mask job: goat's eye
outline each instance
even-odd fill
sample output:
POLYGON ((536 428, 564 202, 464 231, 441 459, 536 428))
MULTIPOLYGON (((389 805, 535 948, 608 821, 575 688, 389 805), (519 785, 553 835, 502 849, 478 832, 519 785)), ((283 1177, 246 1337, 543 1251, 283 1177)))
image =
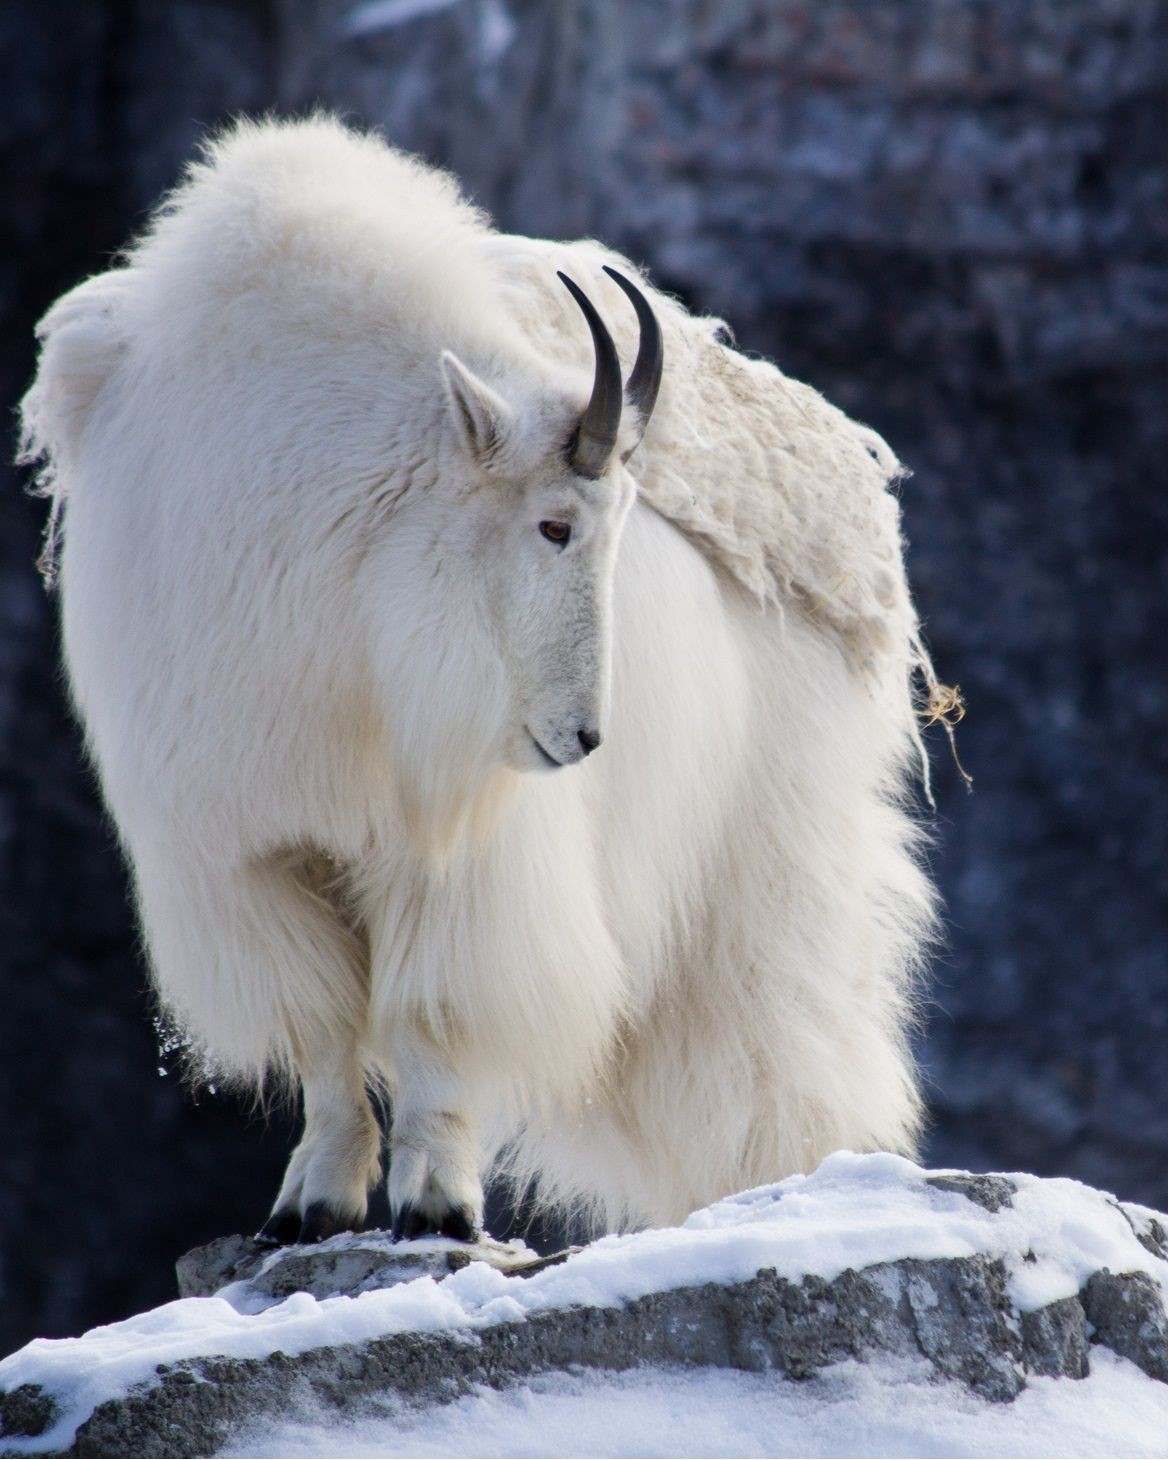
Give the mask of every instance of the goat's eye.
POLYGON ((571 536, 571 528, 569 524, 559 521, 552 521, 547 520, 539 522, 539 530, 546 539, 560 547, 566 546, 571 536))

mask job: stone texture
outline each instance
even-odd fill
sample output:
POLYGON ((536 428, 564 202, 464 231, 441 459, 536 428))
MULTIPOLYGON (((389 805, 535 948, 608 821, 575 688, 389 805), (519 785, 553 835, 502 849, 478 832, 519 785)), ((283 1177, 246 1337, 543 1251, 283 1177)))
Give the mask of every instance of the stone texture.
MULTIPOLYGON (((499 1387, 543 1373, 580 1367, 619 1371, 642 1365, 701 1366, 776 1373, 803 1380, 842 1360, 871 1361, 887 1356, 921 1365, 991 1403, 1011 1402, 1033 1376, 1080 1379, 1089 1375, 1091 1345, 1103 1345, 1168 1384, 1168 1317, 1160 1285, 1143 1272, 1092 1272, 1079 1293, 1024 1313, 1014 1306, 1013 1264, 1059 1259, 1058 1235, 1042 1220, 1031 1231, 1035 1248, 1008 1259, 992 1253, 1001 1244, 987 1233, 985 1251, 958 1258, 908 1258, 792 1281, 765 1267, 745 1282, 694 1284, 607 1306, 566 1306, 479 1328, 389 1334, 375 1339, 253 1359, 212 1356, 159 1365, 153 1379, 125 1396, 101 1403, 81 1422, 70 1456, 181 1456, 214 1453, 242 1426, 309 1405, 351 1415, 390 1397, 415 1402, 446 1402, 475 1385, 499 1387)), ((355 1295, 428 1276, 439 1282, 473 1261, 488 1261, 516 1285, 552 1263, 572 1261, 580 1248, 541 1258, 521 1242, 462 1244, 438 1237, 395 1243, 386 1232, 339 1235, 315 1246, 276 1247, 245 1236, 229 1236, 188 1253, 176 1264, 180 1290, 185 1298, 219 1293, 240 1312, 257 1315, 294 1292, 355 1295)), ((55 1417, 55 1396, 26 1385, 0 1396, 0 1442, 43 1436, 55 1417)), ((1019 1187, 1010 1177, 950 1171, 926 1177, 928 1184, 996 1214, 1005 1212, 1019 1187)), ((1154 1211, 1118 1207, 1135 1232, 1160 1218, 1154 1211)))
MULTIPOLYGON (((1029 1374, 1083 1378, 1088 1371, 1085 1308, 1096 1328, 1093 1339, 1130 1358, 1154 1378, 1168 1379, 1168 1341, 1158 1291, 1141 1275, 1096 1274, 1080 1299, 1067 1298, 1034 1313, 1019 1316, 1010 1306, 1003 1263, 980 1255, 967 1258, 901 1261, 792 1284, 766 1269, 749 1282, 676 1289, 643 1297, 619 1307, 571 1307, 468 1333, 398 1334, 360 1344, 321 1348, 296 1356, 275 1353, 262 1360, 198 1359, 160 1368, 153 1386, 95 1408, 66 1454, 78 1456, 197 1456, 216 1452, 240 1425, 311 1403, 352 1414, 386 1395, 431 1402, 450 1400, 477 1383, 498 1387, 546 1371, 582 1367, 619 1371, 641 1365, 695 1365, 777 1372, 800 1380, 844 1359, 866 1360, 883 1355, 927 1360, 938 1377, 960 1381, 985 1400, 1005 1402, 1017 1397, 1029 1374)), ((43 1433, 50 1411, 45 1396, 19 1391, 2 1399, 7 1435, 43 1433)), ((285 1258, 290 1265, 302 1260, 296 1249, 285 1258)))
POLYGON ((180 1298, 210 1296, 229 1283, 250 1278, 263 1262, 264 1247, 256 1238, 235 1233, 193 1249, 179 1258, 174 1266, 180 1298))
POLYGON ((1116 1203, 1124 1214, 1138 1240, 1144 1248, 1155 1256, 1168 1260, 1168 1238, 1163 1221, 1158 1214, 1145 1208, 1126 1203, 1116 1203))
POLYGON ((1114 1274, 1105 1268, 1091 1276, 1082 1296, 1085 1315, 1093 1330, 1093 1339, 1129 1359, 1154 1378, 1168 1383, 1168 1322, 1160 1290, 1146 1274, 1114 1274))
POLYGON ((10 1391, 0 1393, 0 1444, 5 1436, 36 1437, 44 1433, 53 1421, 56 1410, 54 1401, 36 1385, 24 1384, 10 1391))
POLYGON ((306 1292, 320 1299, 339 1293, 353 1295, 428 1275, 438 1280, 479 1260, 503 1272, 526 1276, 567 1259, 569 1250, 542 1256, 521 1242, 499 1243, 487 1237, 472 1245, 438 1237, 396 1244, 387 1230, 341 1235, 318 1245, 279 1249, 253 1238, 234 1234, 188 1252, 175 1265, 180 1297, 211 1296, 230 1283, 244 1283, 248 1294, 277 1301, 295 1292, 306 1292))
POLYGON ((927 1184, 937 1189, 958 1193, 990 1212, 995 1213, 1010 1205, 1017 1188, 1009 1178, 998 1174, 974 1174, 961 1172, 927 1176, 927 1184))
POLYGON ((1029 1373, 1057 1377, 1084 1378, 1089 1373, 1089 1344, 1086 1315, 1080 1298, 1066 1298, 1052 1303, 1043 1308, 1022 1314, 1020 1318, 1023 1363, 1029 1373))

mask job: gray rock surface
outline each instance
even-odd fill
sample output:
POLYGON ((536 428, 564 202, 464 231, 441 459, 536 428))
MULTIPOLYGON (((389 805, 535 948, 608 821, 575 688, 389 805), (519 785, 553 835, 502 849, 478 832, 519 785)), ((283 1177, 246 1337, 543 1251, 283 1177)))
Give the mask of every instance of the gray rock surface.
MULTIPOLYGON (((907 1260, 844 1273, 832 1283, 809 1277, 796 1285, 763 1270, 749 1283, 684 1288, 637 1299, 620 1308, 573 1308, 497 1325, 475 1335, 403 1334, 291 1356, 277 1353, 261 1360, 197 1359, 160 1369, 153 1387, 95 1408, 66 1454, 77 1456, 200 1456, 217 1451, 239 1425, 314 1403, 352 1415, 365 1402, 390 1394, 414 1400, 449 1400, 476 1384, 501 1386, 534 1374, 576 1366, 618 1371, 646 1364, 698 1365, 778 1372, 798 1380, 838 1361, 884 1355, 927 1359, 939 1377, 958 1380, 984 1399, 1009 1402, 1023 1389, 1027 1374, 1083 1378, 1088 1368, 1085 1305, 1107 1320, 1093 1339, 1113 1347, 1157 1379, 1168 1376, 1162 1308, 1157 1329, 1140 1275, 1110 1278, 1105 1294, 1066 1299, 1020 1319, 1008 1302, 1004 1264, 979 1257, 929 1261, 907 1260)), ((3 1412, 7 1434, 43 1432, 51 1417, 42 1395, 8 1395, 3 1412)))
POLYGON ((1094 1339, 1130 1360, 1154 1378, 1168 1383, 1168 1322, 1159 1288, 1144 1274, 1115 1274, 1104 1268, 1091 1277, 1082 1295, 1082 1304, 1087 1320, 1092 1326, 1094 1339))
POLYGON ((958 1172, 933 1175, 927 1178, 928 1184, 936 1189, 958 1193, 990 1212, 994 1213, 1009 1205, 1016 1190, 1016 1184, 1005 1176, 994 1174, 975 1174, 958 1172))
MULTIPOLYGON (((777 1373, 801 1380, 843 1360, 871 1361, 886 1357, 927 1362, 936 1377, 959 1382, 987 1402, 1010 1402, 1032 1375, 1080 1379, 1089 1374, 1091 1345, 1103 1345, 1168 1384, 1168 1323, 1162 1290, 1145 1272, 1091 1274, 1079 1294, 1021 1313, 1012 1298, 1008 1260, 982 1251, 966 1257, 887 1261, 844 1271, 831 1280, 811 1275, 794 1282, 765 1267, 747 1282, 709 1283, 654 1292, 622 1304, 563 1306, 472 1329, 398 1333, 352 1343, 255 1358, 199 1357, 159 1366, 152 1381, 92 1409, 66 1453, 72 1456, 197 1456, 216 1452, 243 1426, 312 1409, 352 1415, 388 1396, 419 1402, 446 1402, 478 1384, 498 1387, 542 1373, 578 1367, 619 1371, 643 1365, 705 1366, 777 1373)), ((548 1263, 519 1244, 481 1243, 471 1248, 439 1238, 395 1244, 383 1232, 341 1235, 317 1246, 276 1249, 245 1237, 228 1237, 185 1255, 178 1265, 180 1289, 190 1297, 218 1291, 242 1313, 258 1313, 293 1291, 358 1294, 427 1274, 439 1281, 473 1260, 489 1261, 517 1284, 548 1263)), ((1 1439, 46 1436, 55 1417, 54 1398, 26 1385, 0 1396, 1 1439)), ((927 1186, 963 1197, 995 1216, 1010 1208, 1019 1186, 1011 1178, 948 1172, 925 1178, 927 1186)), ((1124 1211, 1134 1231, 1154 1213, 1124 1211)), ((1034 1240, 1050 1237, 1049 1221, 1039 1221, 1034 1240)), ((550 1260, 571 1262, 575 1252, 550 1260)))
POLYGON ((316 1245, 281 1248, 240 1234, 226 1237, 186 1253, 175 1265, 180 1297, 211 1296, 230 1284, 242 1284, 248 1295, 263 1300, 280 1300, 294 1292, 305 1292, 319 1298, 340 1294, 353 1295, 428 1275, 438 1280, 478 1260, 507 1273, 527 1276, 568 1259, 569 1250, 542 1256, 521 1242, 501 1243, 486 1237, 473 1245, 438 1237, 395 1243, 389 1231, 369 1231, 359 1234, 344 1234, 316 1245))

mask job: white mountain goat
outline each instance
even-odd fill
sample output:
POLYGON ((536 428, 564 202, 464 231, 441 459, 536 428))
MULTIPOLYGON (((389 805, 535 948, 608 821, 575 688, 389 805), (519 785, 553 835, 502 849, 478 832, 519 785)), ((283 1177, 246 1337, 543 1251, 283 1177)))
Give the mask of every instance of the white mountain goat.
POLYGON ((64 295, 43 320, 40 371, 23 404, 25 460, 39 460, 60 528, 64 645, 75 700, 129 859, 159 998, 201 1052, 195 1066, 251 1087, 281 1077, 302 1087, 305 1127, 265 1231, 280 1240, 316 1238, 363 1221, 383 1145, 369 1092, 387 1091, 393 1112, 388 1183, 396 1233, 479 1231, 484 1173, 494 1167, 607 1225, 674 1221, 717 1196, 811 1167, 836 1147, 911 1149, 920 1109, 906 1043, 913 974, 934 916, 904 801, 919 745, 909 679, 924 662, 902 568, 894 457, 881 440, 774 367, 726 348, 717 321, 693 318, 601 246, 500 236, 444 175, 321 117, 238 127, 211 145, 121 264, 64 295))

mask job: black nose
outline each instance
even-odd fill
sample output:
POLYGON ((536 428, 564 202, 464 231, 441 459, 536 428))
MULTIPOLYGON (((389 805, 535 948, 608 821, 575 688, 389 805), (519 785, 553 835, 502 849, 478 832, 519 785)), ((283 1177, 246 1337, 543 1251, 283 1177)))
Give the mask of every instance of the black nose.
POLYGON ((591 730, 580 730, 577 735, 585 757, 599 746, 601 742, 601 736, 599 732, 591 730))

